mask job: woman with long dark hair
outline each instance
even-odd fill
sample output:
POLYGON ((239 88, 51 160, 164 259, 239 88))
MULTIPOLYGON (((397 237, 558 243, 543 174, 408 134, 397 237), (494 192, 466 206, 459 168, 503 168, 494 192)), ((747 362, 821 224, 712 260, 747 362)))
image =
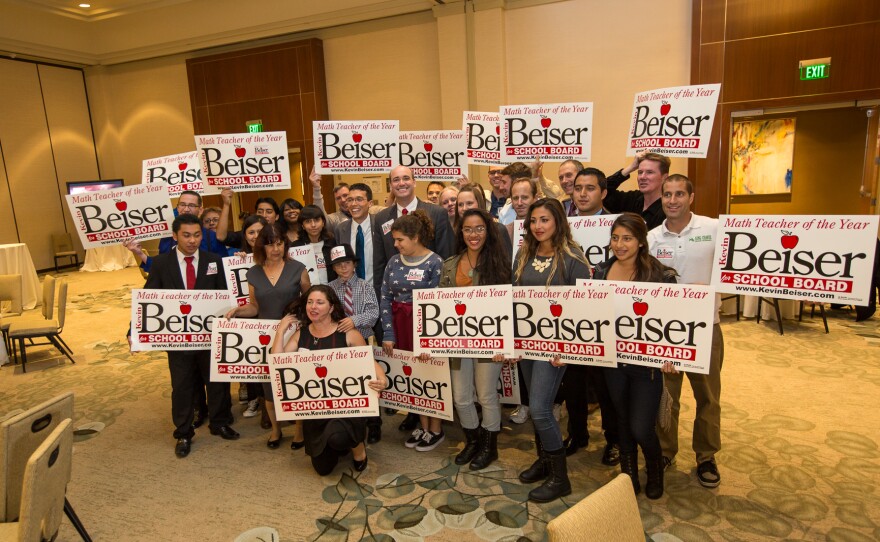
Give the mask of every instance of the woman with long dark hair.
MULTIPOLYGON (((278 326, 271 353, 296 352, 302 350, 318 350, 365 346, 364 337, 354 327, 346 332, 339 331, 339 323, 346 317, 343 306, 333 289, 325 285, 316 285, 310 287, 302 297, 291 305, 278 326), (297 321, 302 325, 285 344, 283 338, 286 331, 297 321)), ((366 437, 366 418, 331 418, 327 419, 307 419, 302 421, 306 455, 310 456, 314 470, 321 476, 330 474, 338 462, 339 457, 351 452, 353 469, 359 472, 366 468, 368 460, 364 441, 366 437)), ((375 367, 377 378, 367 384, 378 392, 384 390, 387 385, 387 380, 381 366, 376 362, 375 367)))
POLYGON ((326 216, 321 209, 313 205, 306 205, 302 210, 298 218, 298 222, 302 233, 300 237, 292 246, 304 246, 310 243, 314 250, 317 262, 317 270, 320 284, 327 284, 336 279, 336 274, 328 264, 330 260, 329 251, 335 244, 335 240, 327 225, 326 216))
MULTIPOLYGON (((488 204, 482 189, 479 185, 471 184, 464 184, 459 190, 456 201, 454 221, 453 222, 453 230, 458 230, 464 214, 468 209, 486 209, 488 204)), ((511 246, 511 240, 506 227, 499 223, 493 217, 492 228, 496 230, 496 235, 500 236, 502 240, 506 245, 511 246)))
MULTIPOLYGON (((640 491, 638 472, 638 445, 642 448, 645 459, 647 478, 645 493, 649 499, 659 499, 664 491, 663 471, 664 467, 661 445, 655 428, 660 401, 663 389, 663 377, 660 369, 618 362, 617 368, 603 368, 610 397, 617 412, 621 471, 631 477, 635 494, 640 491)), ((676 271, 662 264, 650 254, 645 221, 638 214, 627 212, 619 216, 612 225, 610 247, 614 256, 594 267, 593 280, 676 283, 676 271)))
MULTIPOLYGON (((532 203, 527 212, 523 242, 514 265, 513 282, 514 286, 548 286, 575 285, 578 279, 590 278, 590 270, 582 249, 574 242, 562 204, 556 199, 543 198, 532 203)), ((548 502, 571 493, 571 486, 568 478, 565 450, 563 446, 561 430, 553 414, 553 403, 565 371, 565 365, 559 363, 559 355, 543 360, 524 360, 520 361, 529 395, 530 412, 535 431, 535 436, 538 458, 530 468, 520 473, 519 478, 522 483, 532 483, 544 480, 543 484, 529 493, 529 499, 536 502, 548 502)))
MULTIPOLYGON (((500 431, 501 418, 500 399, 496 388, 502 366, 491 359, 450 358, 453 399, 466 439, 465 448, 455 457, 455 463, 461 465, 468 463, 471 471, 485 468, 498 458, 497 437, 500 431), (482 410, 482 425, 474 401, 475 391, 482 410)), ((511 284, 510 257, 510 244, 501 238, 492 218, 483 208, 471 208, 462 213, 456 235, 458 252, 443 263, 439 287, 459 287, 511 284)))
POLYGON ((286 198, 281 205, 281 216, 280 220, 284 228, 285 233, 292 244, 296 242, 302 234, 299 225, 298 218, 303 207, 302 203, 292 198, 286 198))

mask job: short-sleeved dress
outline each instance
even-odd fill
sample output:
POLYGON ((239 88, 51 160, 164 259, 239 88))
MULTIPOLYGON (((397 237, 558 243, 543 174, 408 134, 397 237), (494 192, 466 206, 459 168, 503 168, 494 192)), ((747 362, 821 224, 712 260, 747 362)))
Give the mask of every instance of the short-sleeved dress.
MULTIPOLYGON (((366 439, 366 418, 324 418, 322 419, 309 419, 303 420, 303 430, 306 454, 313 458, 324 452, 330 435, 337 432, 347 433, 351 440, 351 447, 355 447, 366 439)), ((313 337, 308 326, 303 326, 300 330, 298 345, 298 352, 340 348, 347 348, 346 333, 336 331, 327 337, 319 338, 313 337)))

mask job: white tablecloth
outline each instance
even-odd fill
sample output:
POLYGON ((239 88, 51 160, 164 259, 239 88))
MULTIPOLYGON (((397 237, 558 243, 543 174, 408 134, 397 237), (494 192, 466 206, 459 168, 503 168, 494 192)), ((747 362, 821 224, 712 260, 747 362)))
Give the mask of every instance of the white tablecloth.
POLYGON ((0 245, 0 274, 20 274, 22 278, 22 303, 24 309, 33 309, 41 304, 41 284, 38 277, 29 251, 24 243, 0 245))
POLYGON ((125 248, 120 244, 106 246, 88 249, 86 250, 85 261, 80 271, 88 272, 113 271, 122 269, 128 267, 137 266, 136 260, 130 251, 125 248))

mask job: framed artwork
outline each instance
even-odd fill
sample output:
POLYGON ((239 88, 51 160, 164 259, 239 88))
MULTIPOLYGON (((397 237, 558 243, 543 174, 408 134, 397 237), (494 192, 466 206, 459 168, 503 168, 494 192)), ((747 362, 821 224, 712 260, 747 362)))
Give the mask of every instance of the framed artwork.
POLYGON ((795 118, 781 118, 779 119, 755 120, 734 122, 731 140, 731 164, 730 195, 743 195, 790 194, 792 183, 793 153, 795 126, 795 118))

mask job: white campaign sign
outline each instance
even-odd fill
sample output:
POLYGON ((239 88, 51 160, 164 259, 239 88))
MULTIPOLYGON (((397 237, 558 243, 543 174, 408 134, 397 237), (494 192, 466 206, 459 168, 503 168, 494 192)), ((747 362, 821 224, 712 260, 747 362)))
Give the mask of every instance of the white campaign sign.
POLYGON ((215 382, 246 382, 269 381, 269 370, 267 359, 279 321, 275 320, 243 319, 231 319, 219 318, 214 320, 211 338, 211 358, 210 381, 215 382))
POLYGON ((252 254, 248 254, 243 257, 233 256, 222 258, 224 272, 226 273, 226 281, 230 297, 238 307, 247 304, 249 297, 249 289, 247 279, 247 272, 254 264, 252 254))
POLYGON ((719 218, 712 283, 720 293, 742 294, 777 298, 859 305, 867 305, 873 293, 871 287, 878 226, 878 215, 723 215, 719 218))
POLYGON ((502 369, 497 386, 501 404, 508 404, 517 405, 521 404, 520 389, 521 384, 517 367, 515 363, 504 363, 502 369))
POLYGON ((288 256, 292 259, 304 264, 309 275, 309 280, 311 285, 316 285, 320 284, 320 276, 318 271, 319 267, 317 256, 311 244, 288 248, 288 256))
POLYGON ((468 163, 483 165, 497 165, 502 163, 500 148, 500 118, 498 112, 485 112, 463 111, 463 129, 466 139, 466 148, 468 163))
POLYGON ((502 106, 500 110, 501 134, 501 162, 523 161, 538 156, 547 161, 563 161, 572 159, 590 162, 592 130, 593 106, 591 102, 574 103, 502 106))
POLYGON ((508 357, 513 357, 512 290, 510 285, 487 286, 414 290, 413 295, 415 354, 427 353, 431 355, 479 358, 491 358, 496 354, 502 354, 508 357))
POLYGON ((466 143, 464 132, 451 130, 439 130, 437 131, 416 131, 400 132, 399 153, 399 164, 411 168, 415 179, 421 181, 453 181, 467 174, 466 143))
POLYGON ((449 359, 437 357, 424 362, 410 352, 395 349, 391 356, 387 356, 381 347, 373 347, 373 355, 377 362, 384 369, 389 385, 379 394, 379 407, 392 408, 453 421, 453 404, 449 359))
POLYGON ((197 150, 190 152, 148 159, 143 161, 142 170, 142 184, 167 184, 170 197, 177 197, 182 191, 193 191, 206 195, 220 192, 217 188, 206 192, 202 176, 202 172, 197 150))
POLYGON ((581 279, 576 282, 579 287, 607 284, 614 289, 615 318, 613 326, 617 352, 617 362, 659 368, 666 362, 671 362, 678 371, 708 374, 711 351, 715 308, 715 290, 710 286, 678 284, 607 281, 594 281, 581 279))
POLYGON ((371 346, 310 351, 303 349, 296 353, 270 354, 268 360, 277 420, 287 420, 375 416, 379 416, 378 393, 369 387, 369 382, 377 378, 371 346))
POLYGON ((590 286, 528 287, 515 287, 513 292, 515 355, 528 359, 547 360, 550 356, 559 355, 562 362, 571 364, 616 367, 616 347, 613 324, 615 317, 615 308, 612 287, 596 280, 590 286))
POLYGON ((168 193, 168 186, 164 184, 136 185, 112 189, 70 195, 66 195, 67 204, 83 246, 86 249, 116 244, 128 239, 141 241, 150 239, 166 237, 172 235, 173 211, 168 193))
POLYGON ((626 155, 633 156, 642 151, 656 152, 673 157, 706 158, 721 84, 709 84, 666 88, 645 91, 637 93, 634 98, 633 110, 626 155))
POLYGON ((211 135, 196 135, 195 140, 204 179, 207 187, 228 187, 237 191, 249 191, 287 189, 291 188, 290 169, 286 132, 262 132, 254 133, 211 135))
POLYGON ((320 174, 345 174, 378 173, 388 174, 390 170, 398 164, 399 156, 399 120, 387 121, 313 121, 313 130, 315 171, 320 174))
POLYGON ((205 350, 211 347, 212 322, 217 318, 222 317, 234 304, 225 290, 177 290, 137 289, 132 291, 131 312, 131 333, 132 351, 162 350, 205 350))
MULTIPOLYGON (((604 214, 603 215, 582 217, 567 217, 574 241, 580 245, 591 268, 611 257, 609 248, 611 226, 619 214, 604 214)), ((514 236, 513 261, 514 263, 523 241, 524 220, 516 220, 514 224, 514 236)))

